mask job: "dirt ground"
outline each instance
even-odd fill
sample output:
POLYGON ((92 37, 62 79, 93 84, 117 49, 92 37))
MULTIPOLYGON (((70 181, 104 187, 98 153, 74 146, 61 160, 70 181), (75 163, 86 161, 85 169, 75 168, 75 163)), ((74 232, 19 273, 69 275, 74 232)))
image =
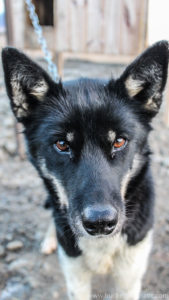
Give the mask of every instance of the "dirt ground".
MULTIPOLYGON (((67 300, 66 291, 64 279, 60 270, 56 253, 46 257, 39 252, 40 246, 50 219, 50 211, 44 210, 43 205, 46 195, 41 180, 32 166, 27 160, 21 161, 16 154, 16 146, 14 129, 13 125, 14 123, 5 91, 3 83, 1 65, 0 68, 0 300, 52 300, 56 299, 67 300)), ((154 153, 152 157, 152 165, 156 189, 156 212, 155 225, 154 244, 150 258, 148 269, 144 279, 141 299, 169 299, 169 131, 163 122, 163 114, 165 107, 164 105, 161 111, 153 124, 154 130, 151 135, 150 140, 151 147, 154 153)), ((65 79, 82 76, 99 77, 110 77, 114 69, 116 74, 121 71, 121 68, 115 69, 110 65, 98 65, 86 63, 68 62, 65 68, 65 79)), ((98 294, 98 299, 102 299, 99 294, 104 295, 104 299, 110 299, 109 294, 111 284, 107 278, 96 278, 93 284, 94 289, 93 294, 98 294)))

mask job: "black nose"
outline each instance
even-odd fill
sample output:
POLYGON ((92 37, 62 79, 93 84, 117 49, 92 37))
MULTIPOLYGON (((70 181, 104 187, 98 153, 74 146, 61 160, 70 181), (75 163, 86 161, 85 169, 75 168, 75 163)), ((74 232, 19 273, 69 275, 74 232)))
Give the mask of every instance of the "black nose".
POLYGON ((82 218, 83 225, 86 231, 91 235, 97 235, 102 234, 107 235, 113 232, 117 223, 118 219, 118 215, 116 209, 111 206, 94 206, 85 209, 82 218))

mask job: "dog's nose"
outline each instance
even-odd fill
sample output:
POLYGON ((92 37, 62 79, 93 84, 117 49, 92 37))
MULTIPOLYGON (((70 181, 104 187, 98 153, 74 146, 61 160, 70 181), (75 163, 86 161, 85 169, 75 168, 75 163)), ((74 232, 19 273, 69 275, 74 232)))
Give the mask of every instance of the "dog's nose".
POLYGON ((112 233, 116 226, 118 219, 118 217, 117 210, 111 206, 93 206, 95 207, 86 208, 83 213, 82 218, 83 225, 86 231, 91 235, 98 235, 102 234, 107 235, 111 233, 112 233))

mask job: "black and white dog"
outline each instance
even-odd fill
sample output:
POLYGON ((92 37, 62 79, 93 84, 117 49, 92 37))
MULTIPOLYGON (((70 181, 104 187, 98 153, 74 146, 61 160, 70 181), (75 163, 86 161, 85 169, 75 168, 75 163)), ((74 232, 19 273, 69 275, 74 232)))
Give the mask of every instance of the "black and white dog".
POLYGON ((16 117, 24 126, 30 159, 42 178, 48 191, 56 227, 58 243, 58 250, 60 261, 67 283, 69 298, 76 300, 89 300, 91 296, 91 279, 93 274, 103 274, 109 272, 113 277, 116 289, 112 295, 113 299, 135 300, 139 299, 142 277, 145 272, 152 241, 153 212, 154 200, 153 184, 150 167, 150 150, 148 144, 148 136, 151 129, 151 120, 157 113, 161 105, 162 95, 167 79, 169 52, 169 45, 167 41, 162 41, 149 48, 131 64, 126 69, 119 79, 106 81, 83 78, 78 80, 57 83, 53 82, 45 71, 23 54, 13 48, 4 48, 2 55, 6 87, 13 111, 16 117))

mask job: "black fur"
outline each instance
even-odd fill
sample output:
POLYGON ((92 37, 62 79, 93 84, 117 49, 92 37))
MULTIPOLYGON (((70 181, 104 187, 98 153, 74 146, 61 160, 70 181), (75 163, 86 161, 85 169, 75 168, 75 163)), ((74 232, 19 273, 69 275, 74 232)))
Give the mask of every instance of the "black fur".
POLYGON ((24 124, 30 159, 43 179, 49 194, 48 206, 52 206, 59 242, 69 256, 79 256, 82 252, 78 247, 78 238, 83 235, 81 217, 85 208, 95 204, 109 203, 118 210, 119 220, 119 230, 127 235, 128 243, 134 245, 143 239, 153 224, 153 210, 154 194, 151 174, 148 141, 148 135, 151 129, 150 121, 159 110, 162 99, 162 93, 167 79, 168 57, 168 42, 162 41, 147 50, 129 66, 118 80, 103 81, 88 79, 83 79, 55 84, 43 70, 18 50, 11 48, 5 48, 2 54, 7 91, 15 114, 20 122, 24 124), (59 196, 51 177, 44 174, 42 166, 45 159, 47 172, 51 174, 62 184, 66 192, 68 200, 68 208, 61 206, 59 196), (114 131, 118 137, 124 137, 128 142, 124 149, 113 153, 112 148, 113 141, 109 141, 108 134, 110 130, 114 131), (55 143, 59 140, 66 140, 69 132, 74 133, 74 139, 69 144, 71 150, 69 154, 61 154, 56 151, 55 143), (125 174, 131 170, 132 175, 128 183, 124 201, 121 194, 121 185, 125 174), (36 84, 41 81, 45 82, 47 89, 40 96, 40 101, 36 95, 36 84), (133 170, 133 162, 137 154, 138 165, 133 170), (19 90, 20 94, 19 103, 15 100, 19 90), (19 84, 19 89, 15 95, 15 88, 19 84), (25 101, 27 106, 23 108, 25 101))

